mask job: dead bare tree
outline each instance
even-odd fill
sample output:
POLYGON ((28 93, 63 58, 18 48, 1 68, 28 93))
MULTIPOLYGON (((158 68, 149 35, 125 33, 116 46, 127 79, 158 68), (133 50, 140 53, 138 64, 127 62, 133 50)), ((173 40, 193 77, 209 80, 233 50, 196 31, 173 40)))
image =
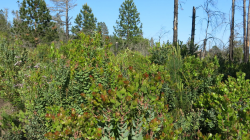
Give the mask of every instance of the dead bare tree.
POLYGON ((191 40, 194 44, 195 30, 195 22, 196 14, 196 10, 194 6, 193 5, 192 19, 192 25, 191 36, 191 40))
POLYGON ((158 34, 159 42, 161 41, 161 37, 162 38, 168 33, 170 32, 168 31, 166 31, 165 27, 161 27, 160 31, 156 34, 158 34))
POLYGON ((230 37, 229 52, 229 60, 232 61, 233 61, 233 56, 234 42, 234 20, 235 6, 235 0, 232 0, 232 15, 231 24, 230 33, 231 31, 230 37))
POLYGON ((193 5, 192 18, 192 22, 191 37, 191 45, 189 49, 190 49, 191 54, 195 53, 194 52, 195 43, 194 45, 195 32, 195 24, 196 14, 196 10, 194 6, 193 5))
POLYGON ((49 0, 54 3, 55 7, 49 7, 51 11, 58 12, 56 17, 55 15, 53 18, 56 21, 62 20, 58 18, 60 18, 64 16, 65 16, 65 21, 63 21, 63 25, 67 26, 66 27, 66 40, 70 39, 69 38, 69 25, 71 25, 70 20, 73 18, 68 16, 70 10, 71 10, 76 6, 78 6, 76 5, 74 0, 49 0))
POLYGON ((208 39, 212 39, 214 38, 212 34, 212 32, 216 32, 218 28, 222 26, 225 22, 225 13, 218 11, 216 6, 217 4, 217 0, 205 0, 204 4, 198 7, 197 9, 201 7, 206 14, 206 18, 201 19, 201 21, 205 20, 206 22, 205 37, 203 41, 203 47, 202 58, 206 57, 205 56, 207 41, 208 39), (209 28, 211 25, 211 29, 212 27, 210 34, 209 32, 209 28), (216 10, 213 10, 214 9, 216 10))
POLYGON ((250 30, 250 0, 249 0, 248 13, 247 27, 247 31, 246 44, 246 59, 245 57, 246 61, 245 60, 246 64, 249 60, 249 44, 250 30))
POLYGON ((246 42, 247 44, 246 39, 246 0, 243 0, 243 44, 244 58, 244 62, 246 62, 246 42))
POLYGON ((178 0, 175 0, 174 3, 174 14, 173 29, 173 44, 176 44, 178 40, 178 0))

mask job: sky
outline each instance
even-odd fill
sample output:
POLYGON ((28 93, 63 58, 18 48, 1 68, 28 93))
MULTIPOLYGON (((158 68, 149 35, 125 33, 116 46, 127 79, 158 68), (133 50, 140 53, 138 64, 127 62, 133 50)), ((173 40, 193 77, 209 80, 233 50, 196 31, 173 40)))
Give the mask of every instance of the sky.
MULTIPOLYGON (((159 36, 166 32, 160 41, 161 43, 169 41, 172 42, 173 36, 173 28, 174 6, 174 0, 134 0, 137 10, 140 14, 140 20, 143 25, 142 32, 143 30, 143 37, 150 39, 152 36, 155 41, 159 41, 159 36)), ((178 40, 183 41, 183 44, 187 42, 191 35, 192 19, 192 12, 193 6, 197 7, 196 12, 196 20, 195 43, 202 45, 202 41, 205 37, 206 21, 201 19, 206 18, 206 14, 200 6, 204 4, 205 0, 179 0, 181 6, 179 6, 178 25, 178 40)), ((74 0, 77 6, 68 13, 72 18, 71 22, 74 26, 74 21, 76 17, 79 13, 82 8, 83 4, 87 3, 91 9, 98 22, 105 22, 108 28, 110 35, 113 35, 114 30, 113 26, 116 26, 116 20, 118 20, 119 14, 119 9, 121 5, 125 0, 74 0)), ((226 48, 228 45, 229 33, 230 25, 228 24, 230 21, 232 0, 217 0, 216 5, 217 9, 213 8, 211 9, 214 10, 224 12, 226 19, 222 21, 225 23, 214 30, 210 25, 208 32, 217 38, 215 42, 212 39, 208 40, 208 49, 214 45, 218 45, 220 49, 223 47, 222 43, 226 48)), ((242 36, 242 20, 243 10, 238 7, 242 7, 242 0, 236 0, 237 7, 235 11, 235 24, 237 32, 239 32, 238 39, 242 36)), ((19 10, 17 0, 1 0, 0 10, 1 9, 9 8, 9 15, 8 20, 11 21, 13 20, 13 16, 11 13, 12 10, 19 10)), ((49 0, 45 0, 48 6, 54 6, 49 0)), ((51 12, 51 15, 55 15, 56 13, 51 12)), ((249 2, 247 1, 247 7, 249 2)))

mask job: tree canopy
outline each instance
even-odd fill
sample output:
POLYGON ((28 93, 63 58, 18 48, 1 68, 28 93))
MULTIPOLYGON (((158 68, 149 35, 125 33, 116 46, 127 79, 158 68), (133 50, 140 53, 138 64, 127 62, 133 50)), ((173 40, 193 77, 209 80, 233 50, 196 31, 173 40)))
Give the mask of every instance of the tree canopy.
POLYGON ((92 13, 92 9, 87 5, 87 3, 83 5, 82 10, 80 10, 80 12, 77 16, 75 20, 75 24, 77 24, 73 27, 72 28, 72 33, 76 34, 80 32, 81 31, 86 34, 89 35, 93 34, 93 33, 96 29, 97 18, 93 16, 95 15, 92 13))
POLYGON ((5 35, 9 34, 9 30, 11 26, 9 22, 7 21, 7 17, 6 17, 4 12, 1 8, 0 13, 0 33, 5 35))
POLYGON ((140 13, 138 12, 133 0, 125 0, 122 4, 120 9, 119 7, 119 14, 120 12, 119 18, 116 22, 117 26, 115 27, 114 25, 114 35, 115 35, 121 38, 125 38, 128 41, 134 41, 135 37, 142 36, 142 23, 140 23, 140 16, 139 18, 140 13))
POLYGON ((108 36, 109 34, 108 28, 107 27, 105 23, 106 22, 98 22, 97 25, 97 29, 98 27, 97 31, 100 32, 101 32, 102 36, 108 36))
POLYGON ((23 0, 19 12, 21 22, 14 21, 14 29, 20 38, 35 46, 40 43, 43 42, 43 43, 50 42, 57 38, 58 37, 57 32, 57 27, 56 27, 54 22, 50 21, 52 20, 49 9, 48 9, 44 0, 23 0))

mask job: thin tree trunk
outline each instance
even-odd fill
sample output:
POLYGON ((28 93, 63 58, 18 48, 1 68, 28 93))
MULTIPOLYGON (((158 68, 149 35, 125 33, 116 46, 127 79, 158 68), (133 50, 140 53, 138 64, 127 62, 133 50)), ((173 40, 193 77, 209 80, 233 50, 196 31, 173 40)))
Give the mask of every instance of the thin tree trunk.
POLYGON ((234 19, 235 5, 235 0, 232 0, 232 14, 231 29, 230 41, 230 45, 229 48, 230 46, 229 55, 229 60, 232 61, 233 61, 233 55, 234 43, 233 45, 234 39, 234 19))
POLYGON ((193 8, 192 21, 192 26, 191 37, 191 41, 194 42, 195 32, 195 22, 196 14, 196 10, 194 6, 193 8))
POLYGON ((207 37, 209 25, 210 19, 210 17, 208 13, 207 26, 206 30, 206 34, 203 44, 203 53, 202 58, 206 57, 205 56, 206 51, 207 37))
POLYGON ((118 52, 118 42, 116 42, 115 49, 115 56, 117 56, 118 52))
POLYGON ((246 46, 246 64, 249 60, 249 44, 250 30, 250 0, 249 0, 248 13, 247 29, 246 46))
POLYGON ((173 28, 173 44, 176 44, 177 42, 178 37, 177 39, 178 35, 178 0, 175 0, 174 3, 174 20, 173 25, 174 23, 173 28))
POLYGON ((66 39, 68 42, 69 36, 69 29, 68 31, 69 27, 69 22, 68 24, 69 20, 68 13, 69 9, 68 2, 70 1, 66 0, 66 39))
POLYGON ((192 21, 192 25, 191 38, 191 46, 190 50, 192 55, 193 55, 195 50, 194 49, 194 45, 195 31, 195 25, 196 11, 195 7, 193 7, 192 21))
POLYGON ((71 19, 71 17, 69 17, 69 11, 73 9, 78 4, 74 4, 73 0, 51 0, 49 1, 53 2, 55 6, 54 7, 50 7, 51 12, 52 11, 56 11, 59 17, 60 18, 55 20, 59 23, 59 20, 61 23, 61 17, 64 15, 65 17, 65 21, 62 22, 65 27, 64 29, 63 27, 64 31, 64 34, 66 38, 66 41, 70 40, 69 39, 69 31, 70 31, 69 27, 71 24, 69 23, 71 19), (63 15, 61 15, 62 13, 63 15), (65 29, 66 28, 66 32, 65 29))
POLYGON ((246 58, 246 42, 247 44, 246 39, 246 0, 243 0, 243 35, 244 35, 243 39, 244 37, 243 42, 244 42, 243 45, 244 57, 244 61, 245 63, 247 59, 246 58))
POLYGON ((203 45, 203 54, 202 58, 206 57, 205 56, 206 48, 207 40, 207 36, 204 40, 203 45))

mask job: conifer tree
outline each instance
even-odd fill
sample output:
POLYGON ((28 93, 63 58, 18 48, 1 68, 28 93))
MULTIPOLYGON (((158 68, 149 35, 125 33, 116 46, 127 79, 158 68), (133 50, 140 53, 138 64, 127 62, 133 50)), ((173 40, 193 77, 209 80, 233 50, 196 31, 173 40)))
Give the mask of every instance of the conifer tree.
POLYGON ((49 43, 58 37, 57 32, 57 28, 55 25, 55 23, 51 22, 52 18, 49 10, 46 6, 46 4, 44 0, 23 0, 19 12, 21 22, 15 22, 14 20, 14 28, 15 32, 17 32, 19 37, 24 40, 30 43, 36 47, 38 43, 49 43))
POLYGON ((135 37, 142 36, 142 23, 140 23, 140 16, 139 18, 140 13, 138 13, 137 9, 133 1, 134 0, 125 0, 122 4, 120 9, 119 7, 119 10, 120 15, 119 16, 119 20, 116 21, 117 26, 115 27, 114 25, 114 31, 115 31, 114 35, 119 37, 127 39, 127 41, 134 41, 135 37))
POLYGON ((0 34, 4 34, 5 35, 10 34, 8 33, 10 28, 10 24, 7 20, 7 16, 6 16, 4 11, 1 9, 0 12, 0 34))
POLYGON ((101 34, 104 38, 108 36, 109 34, 108 28, 107 27, 105 23, 106 22, 98 22, 97 25, 97 31, 101 33, 101 34))
POLYGON ((80 12, 77 16, 75 20, 76 26, 72 27, 72 33, 77 34, 81 31, 82 32, 83 32, 88 35, 94 34, 93 33, 96 29, 97 18, 95 18, 93 12, 92 14, 92 10, 87 4, 87 3, 83 5, 82 10, 80 10, 80 12))

